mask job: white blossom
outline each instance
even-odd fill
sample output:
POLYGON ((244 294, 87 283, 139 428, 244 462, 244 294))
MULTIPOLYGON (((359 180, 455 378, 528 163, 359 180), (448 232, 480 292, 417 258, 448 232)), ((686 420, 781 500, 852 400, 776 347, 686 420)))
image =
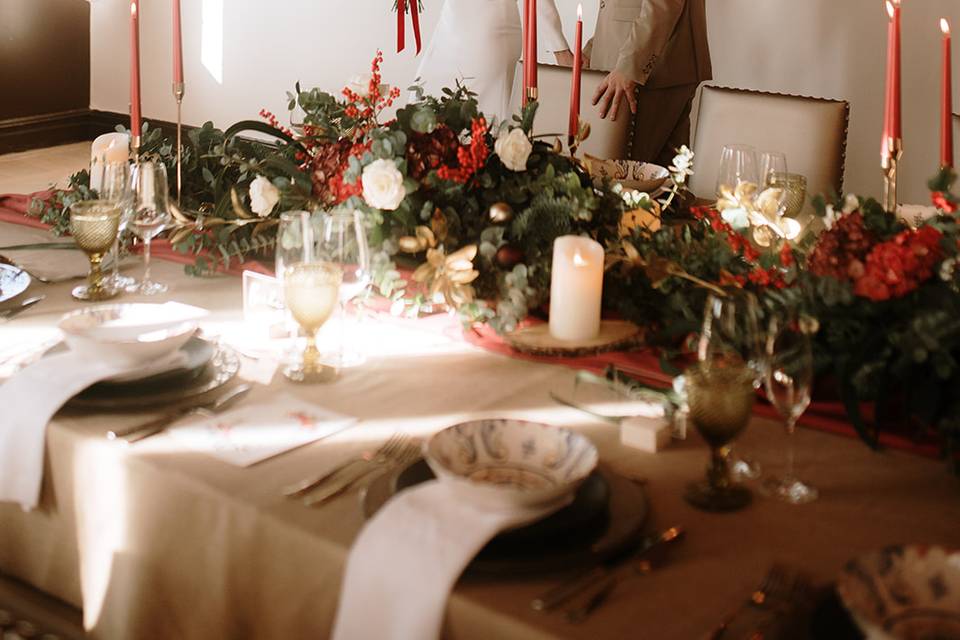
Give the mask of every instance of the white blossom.
POLYGON ((276 206, 280 199, 280 193, 276 186, 271 183, 270 180, 263 176, 257 176, 250 185, 249 190, 249 194, 251 205, 251 210, 262 218, 269 216, 276 206))
POLYGON ((495 143, 495 151, 505 166, 512 171, 519 172, 526 170, 526 165, 533 148, 532 144, 522 129, 516 128, 506 132, 502 132, 495 143))
POLYGON ((383 210, 390 211, 396 210, 406 197, 406 190, 404 184, 404 178, 393 160, 383 159, 378 159, 364 168, 362 175, 363 199, 372 207, 383 210))

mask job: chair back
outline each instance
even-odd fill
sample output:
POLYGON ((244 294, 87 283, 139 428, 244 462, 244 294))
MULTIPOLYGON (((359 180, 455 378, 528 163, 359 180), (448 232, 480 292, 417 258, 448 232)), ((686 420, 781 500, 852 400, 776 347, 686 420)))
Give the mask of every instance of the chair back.
POLYGON ((786 155, 788 171, 806 176, 808 198, 816 195, 842 191, 849 117, 849 103, 842 101, 711 86, 702 86, 694 137, 695 173, 690 182, 691 191, 700 198, 714 199, 719 172, 721 151, 724 145, 737 143, 754 146, 759 152, 764 150, 779 151, 786 155))
MULTIPOLYGON (((597 110, 589 104, 593 95, 609 72, 584 69, 581 82, 581 121, 589 121, 592 133, 580 148, 580 152, 604 159, 629 159, 629 150, 633 129, 633 121, 629 109, 621 108, 617 121, 600 120, 597 110)), ((568 128, 572 70, 568 67, 540 63, 538 73, 539 105, 534 127, 534 135, 559 134, 565 145, 568 128)), ((522 99, 522 63, 517 68, 511 102, 511 113, 519 113, 522 99)))

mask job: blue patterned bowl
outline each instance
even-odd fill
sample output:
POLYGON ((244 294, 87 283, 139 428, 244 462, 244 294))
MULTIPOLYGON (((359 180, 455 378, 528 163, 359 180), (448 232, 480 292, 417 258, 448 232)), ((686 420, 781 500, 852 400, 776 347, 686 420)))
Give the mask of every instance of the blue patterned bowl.
POLYGON ((598 461, 598 452, 592 442, 584 436, 567 429, 525 421, 502 419, 488 419, 461 423, 437 433, 424 444, 424 456, 439 480, 449 482, 465 495, 492 506, 538 506, 560 501, 570 496, 595 468, 598 461))
POLYGON ((929 640, 951 638, 960 638, 960 552, 937 546, 907 545, 890 547, 869 553, 848 562, 838 579, 837 590, 844 604, 869 640, 929 640))

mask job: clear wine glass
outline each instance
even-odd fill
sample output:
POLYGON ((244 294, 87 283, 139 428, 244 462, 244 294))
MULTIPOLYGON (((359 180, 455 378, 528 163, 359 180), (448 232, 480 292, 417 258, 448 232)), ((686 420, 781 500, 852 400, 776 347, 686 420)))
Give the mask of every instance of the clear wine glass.
POLYGON ((763 492, 792 504, 807 503, 818 499, 818 491, 798 478, 795 473, 795 439, 796 423, 810 404, 813 378, 813 359, 810 335, 795 318, 771 318, 766 346, 768 365, 765 377, 767 397, 785 420, 787 436, 786 466, 782 477, 769 477, 762 484, 763 492))
POLYGON ((721 160, 717 183, 717 195, 723 197, 727 194, 735 194, 742 185, 751 185, 755 188, 759 183, 759 176, 757 156, 756 150, 751 146, 739 144, 725 145, 721 153, 721 160))
POLYGON ((759 158, 760 166, 760 184, 764 187, 768 187, 773 186, 772 182, 774 174, 783 174, 787 173, 787 162, 785 153, 774 151, 762 151, 759 158))
POLYGON ((316 260, 315 249, 318 239, 323 235, 323 215, 306 211, 289 211, 281 214, 277 232, 277 239, 275 251, 275 273, 278 280, 282 283, 286 267, 290 265, 302 262, 312 262, 316 260))
MULTIPOLYGON (((732 290, 724 296, 709 294, 705 307, 703 323, 698 344, 698 360, 707 368, 738 367, 745 366, 753 375, 753 385, 756 390, 763 384, 765 369, 765 359, 761 334, 759 330, 760 316, 759 304, 752 293, 740 290, 732 290)), ((741 456, 731 451, 728 458, 732 478, 737 481, 760 478, 762 468, 755 460, 741 456)))
POLYGON ((350 343, 346 338, 346 329, 349 322, 355 329, 360 320, 360 316, 356 315, 351 318, 348 312, 349 303, 363 293, 371 282, 369 249, 360 211, 345 209, 337 209, 325 216, 322 235, 317 245, 317 251, 320 259, 340 266, 343 274, 339 297, 340 325, 340 338, 337 350, 336 359, 339 367, 354 366, 363 362, 365 357, 355 343, 350 343))
POLYGON ((134 165, 131 175, 131 182, 133 194, 132 210, 128 224, 130 229, 144 241, 144 260, 145 270, 143 280, 126 289, 130 292, 146 295, 156 295, 167 291, 168 287, 164 284, 152 280, 150 271, 151 241, 169 225, 172 219, 169 207, 169 194, 166 170, 163 164, 149 161, 145 161, 134 165))
POLYGON ((133 193, 131 189, 131 167, 129 162, 120 162, 102 163, 99 167, 100 184, 97 193, 99 199, 118 204, 121 208, 120 227, 112 249, 113 262, 111 273, 107 280, 112 287, 118 290, 125 290, 134 284, 135 280, 128 276, 121 275, 119 270, 120 254, 120 239, 127 227, 132 213, 133 193))
POLYGON ((316 334, 336 309, 339 298, 339 289, 343 275, 340 266, 325 262, 302 262, 286 266, 283 281, 284 296, 286 306, 307 337, 306 347, 300 359, 284 369, 284 375, 293 382, 308 383, 330 382, 336 378, 337 372, 335 368, 322 363, 320 354, 316 346, 316 334))

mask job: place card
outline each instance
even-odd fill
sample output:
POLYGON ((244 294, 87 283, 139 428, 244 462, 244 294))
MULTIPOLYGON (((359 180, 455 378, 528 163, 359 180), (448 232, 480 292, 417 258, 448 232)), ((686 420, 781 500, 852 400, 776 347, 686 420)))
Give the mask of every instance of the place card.
POLYGON ((287 393, 274 398, 267 404, 251 404, 211 417, 198 416, 182 422, 168 430, 169 435, 188 448, 205 453, 235 466, 246 467, 332 435, 354 424, 356 419, 300 400, 287 393))

